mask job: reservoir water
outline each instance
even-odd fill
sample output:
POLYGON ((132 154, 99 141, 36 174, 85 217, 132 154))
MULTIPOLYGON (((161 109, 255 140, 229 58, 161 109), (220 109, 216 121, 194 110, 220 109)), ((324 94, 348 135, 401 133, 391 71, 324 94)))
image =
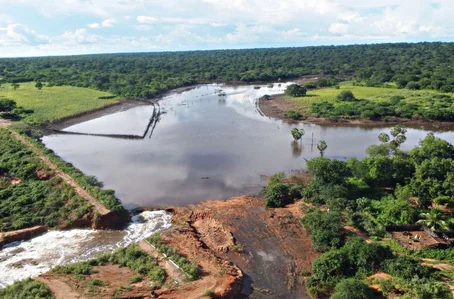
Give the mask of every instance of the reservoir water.
MULTIPOLYGON (((144 138, 114 138, 99 136, 56 134, 42 138, 46 146, 87 174, 96 176, 108 188, 114 189, 126 207, 145 206, 185 205, 209 199, 222 199, 237 195, 258 193, 263 185, 262 175, 271 175, 277 172, 298 170, 305 168, 305 159, 309 159, 320 155, 315 146, 319 140, 325 140, 328 145, 325 156, 337 158, 364 157, 367 146, 379 143, 377 136, 382 132, 389 132, 389 128, 372 128, 324 126, 305 124, 294 125, 264 116, 257 107, 257 99, 266 94, 272 95, 282 93, 287 84, 268 86, 230 86, 210 84, 166 96, 156 106, 141 106, 95 119, 66 128, 66 132, 102 134, 115 134, 141 136, 146 130, 151 116, 158 110, 159 118, 144 138), (301 144, 293 144, 290 130, 294 127, 304 128, 306 133, 301 144)), ((411 149, 431 130, 408 129, 407 141, 402 148, 411 149)), ((435 132, 435 135, 453 143, 454 132, 435 132)))

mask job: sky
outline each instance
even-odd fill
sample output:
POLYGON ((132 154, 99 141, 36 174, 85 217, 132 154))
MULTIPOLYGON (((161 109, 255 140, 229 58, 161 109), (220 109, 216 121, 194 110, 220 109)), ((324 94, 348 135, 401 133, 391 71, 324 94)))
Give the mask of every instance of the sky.
POLYGON ((454 0, 446 0, 272 0, 78 0, 0 0, 0 57, 63 55, 102 53, 223 49, 354 44, 392 42, 454 41, 454 0))

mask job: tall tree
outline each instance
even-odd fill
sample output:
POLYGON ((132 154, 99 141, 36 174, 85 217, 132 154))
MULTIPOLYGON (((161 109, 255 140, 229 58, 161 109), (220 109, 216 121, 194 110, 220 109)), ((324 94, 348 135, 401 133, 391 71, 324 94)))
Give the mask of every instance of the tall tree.
POLYGON ((430 212, 426 213, 421 213, 420 215, 421 219, 417 221, 418 224, 422 224, 426 226, 433 231, 444 231, 449 230, 449 228, 445 219, 445 217, 441 211, 441 210, 435 208, 430 210, 430 212))

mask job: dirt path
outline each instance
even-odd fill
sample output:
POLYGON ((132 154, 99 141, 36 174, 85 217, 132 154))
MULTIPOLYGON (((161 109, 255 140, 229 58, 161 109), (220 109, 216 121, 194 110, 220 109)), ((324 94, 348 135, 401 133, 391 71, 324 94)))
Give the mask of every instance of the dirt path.
POLYGON ((6 120, 7 119, 0 118, 0 128, 6 128, 10 125, 10 121, 6 120))
POLYGON ((47 285, 49 288, 54 294, 56 299, 84 299, 86 298, 82 296, 73 290, 69 285, 62 281, 57 279, 47 278, 44 276, 40 276, 35 279, 47 285))
POLYGON ((112 212, 99 202, 86 191, 71 177, 62 171, 52 162, 32 145, 26 139, 16 132, 11 131, 14 137, 21 142, 26 146, 46 164, 50 169, 54 171, 56 175, 63 179, 63 181, 69 185, 74 188, 75 192, 80 196, 89 202, 97 211, 100 215, 105 215, 112 212))
POLYGON ((143 240, 138 243, 138 244, 142 250, 143 250, 156 259, 160 267, 165 270, 168 276, 169 277, 173 280, 181 284, 181 283, 185 281, 185 275, 174 265, 167 259, 166 259, 147 242, 143 240))
POLYGON ((367 242, 365 243, 369 243, 369 244, 373 242, 366 233, 365 233, 354 227, 347 225, 346 226, 345 224, 344 229, 362 238, 367 242))

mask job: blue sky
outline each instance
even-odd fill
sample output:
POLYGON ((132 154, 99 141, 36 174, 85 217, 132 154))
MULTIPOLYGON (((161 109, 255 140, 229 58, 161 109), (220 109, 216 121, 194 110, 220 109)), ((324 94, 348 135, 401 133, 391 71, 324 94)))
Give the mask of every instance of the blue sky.
POLYGON ((387 42, 454 41, 454 0, 429 1, 423 0, 284 0, 277 1, 263 0, 166 0, 162 1, 132 0, 0 0, 0 57, 84 54, 91 53, 194 50, 236 48, 298 46, 387 42))

